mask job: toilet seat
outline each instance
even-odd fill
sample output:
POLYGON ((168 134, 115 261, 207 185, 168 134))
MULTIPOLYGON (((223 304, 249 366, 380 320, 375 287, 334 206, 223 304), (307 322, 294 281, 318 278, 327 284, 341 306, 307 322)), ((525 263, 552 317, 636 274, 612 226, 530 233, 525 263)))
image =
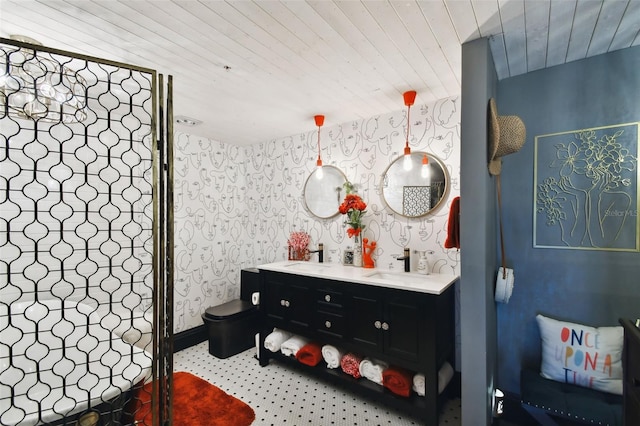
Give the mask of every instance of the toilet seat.
POLYGON ((226 303, 208 308, 204 313, 205 318, 213 320, 220 320, 240 318, 256 311, 257 307, 250 302, 240 299, 236 299, 226 303))

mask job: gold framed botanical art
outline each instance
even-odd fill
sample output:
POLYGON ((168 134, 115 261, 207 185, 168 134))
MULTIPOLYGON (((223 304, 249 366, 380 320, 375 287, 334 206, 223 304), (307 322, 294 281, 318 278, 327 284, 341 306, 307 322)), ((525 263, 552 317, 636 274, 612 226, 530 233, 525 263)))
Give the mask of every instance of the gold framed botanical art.
POLYGON ((591 250, 626 251, 640 251, 638 179, 638 164, 640 124, 636 122, 569 131, 536 136, 534 148, 534 247, 591 250))

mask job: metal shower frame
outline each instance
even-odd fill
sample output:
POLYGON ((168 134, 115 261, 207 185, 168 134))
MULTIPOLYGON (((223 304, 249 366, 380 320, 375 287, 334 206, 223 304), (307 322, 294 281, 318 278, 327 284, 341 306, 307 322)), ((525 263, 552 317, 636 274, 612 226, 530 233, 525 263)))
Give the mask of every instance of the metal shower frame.
MULTIPOLYGON (((4 38, 0 38, 0 44, 63 56, 93 63, 145 73, 151 75, 151 130, 152 188, 153 217, 152 222, 153 256, 152 260, 153 274, 152 376, 153 380, 152 400, 153 426, 172 425, 172 413, 173 385, 172 377, 173 365, 173 297, 174 281, 173 276, 174 240, 173 163, 173 77, 169 75, 165 85, 165 77, 154 70, 99 58, 4 38)), ((4 115, 0 112, 0 118, 8 114, 7 105, 0 105, 0 108, 5 108, 4 115)), ((5 199, 9 199, 9 189, 5 199)))

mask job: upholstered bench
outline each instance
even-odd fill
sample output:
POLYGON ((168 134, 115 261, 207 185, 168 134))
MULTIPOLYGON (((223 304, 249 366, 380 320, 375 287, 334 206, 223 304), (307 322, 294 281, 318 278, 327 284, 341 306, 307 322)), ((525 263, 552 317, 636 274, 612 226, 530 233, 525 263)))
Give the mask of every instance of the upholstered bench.
POLYGON ((521 391, 521 403, 524 409, 543 426, 554 426, 558 424, 551 416, 567 419, 579 423, 596 425, 621 426, 622 422, 623 403, 622 396, 544 378, 538 372, 526 369, 521 371, 520 387, 521 391))
POLYGON ((559 320, 538 314, 535 319, 540 329, 542 356, 539 372, 524 368, 521 372, 520 390, 522 406, 543 426, 561 425, 578 423, 584 424, 617 426, 622 424, 623 403, 622 394, 622 367, 623 331, 621 326, 609 326, 595 327, 578 323, 559 320))

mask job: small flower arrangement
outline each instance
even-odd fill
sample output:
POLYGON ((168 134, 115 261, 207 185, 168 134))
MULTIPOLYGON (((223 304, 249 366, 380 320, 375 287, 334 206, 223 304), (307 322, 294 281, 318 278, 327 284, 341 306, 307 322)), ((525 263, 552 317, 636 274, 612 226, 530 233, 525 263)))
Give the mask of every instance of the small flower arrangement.
POLYGON ((310 235, 303 231, 298 231, 296 232, 291 232, 290 236, 287 242, 288 244, 288 260, 307 260, 311 257, 308 248, 310 240, 310 235))
POLYGON ((342 214, 347 216, 346 224, 351 227, 346 230, 349 237, 359 236, 364 227, 362 224, 362 218, 366 212, 367 204, 363 201, 361 197, 354 192, 354 185, 348 181, 342 186, 344 186, 346 193, 345 199, 339 207, 339 212, 342 214))

